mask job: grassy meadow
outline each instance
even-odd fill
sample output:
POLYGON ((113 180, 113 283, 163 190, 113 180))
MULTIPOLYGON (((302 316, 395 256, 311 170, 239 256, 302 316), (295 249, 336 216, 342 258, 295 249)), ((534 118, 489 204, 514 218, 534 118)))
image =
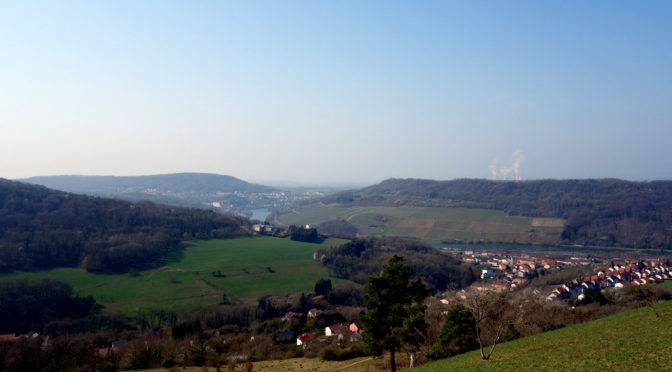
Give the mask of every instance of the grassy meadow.
MULTIPOLYGON (((253 371, 266 372, 289 372, 293 371, 316 372, 333 372, 337 371, 350 372, 382 372, 389 369, 384 360, 378 359, 374 360, 370 357, 363 357, 342 361, 325 361, 318 358, 298 358, 282 360, 274 360, 253 362, 253 371)), ((180 367, 177 371, 186 372, 214 372, 217 370, 213 367, 180 367)), ((159 369, 152 369, 142 370, 142 372, 168 372, 168 369, 161 368, 159 369)), ((235 367, 234 371, 245 371, 243 363, 238 363, 235 367)), ((220 369, 225 372, 228 367, 224 367, 220 369)))
POLYGON ((465 241, 477 241, 482 240, 527 243, 553 244, 557 242, 564 226, 564 220, 552 218, 539 218, 508 216, 504 211, 468 208, 399 207, 338 207, 326 205, 310 205, 297 208, 290 213, 276 217, 276 222, 283 225, 300 224, 319 224, 339 217, 357 226, 360 236, 401 236, 418 238, 431 243, 456 240, 465 241))
POLYGON ((0 275, 0 280, 21 278, 34 279, 53 277, 68 281, 80 296, 92 296, 109 310, 129 313, 140 309, 161 308, 184 310, 220 301, 224 293, 232 300, 252 303, 260 296, 268 294, 283 294, 301 291, 311 291, 318 279, 328 277, 328 270, 313 260, 313 252, 319 247, 343 244, 345 240, 329 239, 319 244, 297 242, 292 240, 267 237, 250 237, 222 240, 208 240, 183 243, 180 249, 168 257, 163 266, 130 274, 93 274, 74 268, 59 268, 48 270, 24 272, 17 271, 0 275), (212 276, 212 272, 221 272, 221 277, 212 276))
POLYGON ((657 317, 653 310, 647 307, 625 312, 594 321, 536 335, 498 345, 490 361, 481 360, 478 351, 472 352, 426 364, 415 369, 419 372, 464 371, 594 371, 602 370, 619 371, 633 370, 648 371, 670 370, 672 361, 672 300, 654 305, 661 317, 657 317))

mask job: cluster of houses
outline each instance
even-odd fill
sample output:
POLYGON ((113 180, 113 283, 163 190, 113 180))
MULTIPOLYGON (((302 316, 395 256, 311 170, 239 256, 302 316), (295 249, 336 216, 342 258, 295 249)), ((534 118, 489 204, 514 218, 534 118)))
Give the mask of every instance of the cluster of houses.
POLYGON ((603 290, 609 288, 622 288, 626 286, 637 285, 642 285, 653 282, 668 280, 672 280, 672 269, 666 265, 657 260, 635 262, 622 265, 615 265, 597 273, 589 277, 578 278, 557 287, 545 298, 550 301, 570 298, 573 295, 583 293, 590 290, 603 290))
MULTIPOLYGON (((362 341, 362 337, 360 333, 360 327, 354 322, 347 325, 345 324, 338 324, 325 327, 325 331, 324 333, 327 339, 334 337, 337 337, 338 342, 357 342, 362 341)), ((303 333, 296 338, 296 345, 299 346, 306 347, 312 343, 319 343, 324 341, 316 334, 312 333, 303 333)))
MULTIPOLYGON (((355 342, 362 341, 360 333, 361 327, 355 322, 348 324, 337 324, 325 327, 324 331, 324 335, 328 340, 332 337, 337 337, 338 342, 355 342)), ((307 332, 302 334, 295 338, 297 346, 306 347, 313 343, 318 343, 326 341, 320 338, 319 334, 307 332)), ((285 331, 274 333, 274 339, 279 342, 288 342, 294 339, 294 333, 291 331, 285 331)), ((288 312, 280 319, 284 321, 304 316, 303 313, 288 312)), ((313 307, 306 315, 310 318, 315 318, 324 311, 313 307)))
POLYGON ((459 256, 457 258, 464 262, 475 264, 484 267, 481 274, 481 279, 493 278, 497 276, 512 279, 516 277, 523 278, 531 278, 537 270, 559 268, 572 265, 585 265, 597 262, 594 258, 570 257, 557 257, 551 258, 540 253, 529 252, 484 250, 480 251, 466 250, 463 251, 457 250, 452 253, 459 256))
POLYGON ((480 279, 491 281, 487 285, 481 284, 481 286, 485 286, 498 291, 509 290, 514 290, 526 284, 533 278, 539 275, 539 270, 547 270, 556 269, 572 265, 587 265, 595 262, 594 259, 590 259, 577 257, 556 257, 552 258, 539 254, 528 252, 507 251, 507 252, 488 250, 476 251, 466 250, 452 252, 456 257, 464 262, 475 264, 483 267, 480 274, 480 279))
POLYGON ((254 224, 252 227, 253 231, 259 233, 257 234, 283 238, 287 237, 288 233, 286 229, 280 228, 271 224, 254 224))

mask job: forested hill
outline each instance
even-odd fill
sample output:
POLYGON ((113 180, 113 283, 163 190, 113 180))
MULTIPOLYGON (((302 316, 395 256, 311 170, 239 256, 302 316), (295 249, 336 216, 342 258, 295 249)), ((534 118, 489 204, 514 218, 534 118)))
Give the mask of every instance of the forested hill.
POLYGON ((124 271, 153 264, 178 245, 181 240, 201 238, 229 237, 249 234, 249 220, 220 214, 209 211, 189 208, 165 206, 147 202, 132 203, 118 200, 73 194, 53 190, 40 186, 0 179, 0 269, 28 269, 61 266, 80 266, 89 271, 124 271))
POLYGON ((562 236, 562 243, 604 246, 623 246, 641 248, 672 248, 672 181, 634 182, 614 179, 582 180, 493 181, 477 179, 461 179, 449 181, 440 181, 417 179, 389 179, 378 184, 358 190, 346 191, 320 199, 324 204, 348 205, 457 207, 478 208, 503 210, 512 215, 539 217, 554 217, 566 219, 566 226, 562 236))
POLYGON ((20 181, 42 185, 54 189, 71 192, 102 195, 112 195, 168 191, 175 193, 190 192, 209 193, 224 192, 261 193, 276 191, 271 187, 250 183, 231 176, 205 173, 176 173, 172 174, 137 176, 90 176, 76 175, 44 176, 27 178, 20 181))

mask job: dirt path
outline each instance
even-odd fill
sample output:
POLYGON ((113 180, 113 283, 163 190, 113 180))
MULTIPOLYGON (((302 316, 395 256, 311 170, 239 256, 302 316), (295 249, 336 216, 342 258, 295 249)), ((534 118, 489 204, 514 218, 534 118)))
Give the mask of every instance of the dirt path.
POLYGON ((334 370, 334 371, 338 371, 347 369, 355 365, 368 361, 374 359, 372 358, 368 358, 348 365, 334 370))

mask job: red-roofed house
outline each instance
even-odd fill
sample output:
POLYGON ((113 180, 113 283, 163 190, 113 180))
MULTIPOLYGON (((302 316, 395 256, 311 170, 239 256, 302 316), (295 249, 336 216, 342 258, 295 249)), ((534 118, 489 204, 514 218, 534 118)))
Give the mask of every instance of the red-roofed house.
POLYGON ((319 337, 316 335, 309 333, 304 333, 297 337, 297 338, 296 342, 297 346, 305 346, 313 342, 319 342, 319 337))
POLYGON ((325 336, 330 337, 337 334, 342 333, 344 329, 344 327, 342 324, 339 324, 335 325, 329 326, 325 328, 325 336))

